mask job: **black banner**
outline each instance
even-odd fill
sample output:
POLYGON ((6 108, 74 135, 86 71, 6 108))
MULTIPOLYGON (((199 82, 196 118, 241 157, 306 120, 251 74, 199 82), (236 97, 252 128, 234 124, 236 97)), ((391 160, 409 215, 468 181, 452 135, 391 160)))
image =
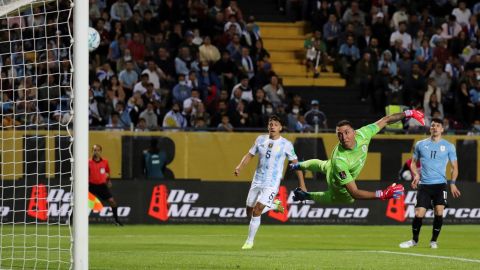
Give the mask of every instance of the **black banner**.
MULTIPOLYGON (((246 183, 216 182, 206 182, 186 180, 169 181, 115 181, 112 192, 117 202, 120 219, 127 224, 242 224, 249 222, 246 217, 245 202, 250 185, 246 183)), ((263 215, 262 223, 273 224, 351 224, 380 225, 409 224, 413 218, 416 192, 408 188, 405 197, 401 200, 380 201, 376 200, 366 201, 357 201, 352 204, 321 205, 311 202, 301 203, 292 201, 296 181, 286 181, 280 188, 277 197, 282 200, 287 211, 283 214, 271 211, 263 215)), ((28 181, 28 187, 22 186, 21 181, 15 181, 16 186, 1 186, 2 202, 0 209, 0 215, 2 223, 11 222, 58 222, 65 223, 71 208, 70 201, 72 197, 68 187, 62 187, 54 182, 39 184, 28 181)), ((480 184, 465 182, 458 185, 463 195, 458 199, 448 198, 450 208, 445 209, 444 224, 480 224, 480 184)), ((112 211, 106 204, 102 211, 90 213, 90 223, 112 223, 112 211)), ((360 189, 373 190, 384 188, 385 184, 380 182, 356 182, 360 189)), ((322 181, 308 182, 309 191, 318 191, 325 190, 327 185, 322 181)), ((424 223, 431 223, 434 214, 429 209, 424 223)))

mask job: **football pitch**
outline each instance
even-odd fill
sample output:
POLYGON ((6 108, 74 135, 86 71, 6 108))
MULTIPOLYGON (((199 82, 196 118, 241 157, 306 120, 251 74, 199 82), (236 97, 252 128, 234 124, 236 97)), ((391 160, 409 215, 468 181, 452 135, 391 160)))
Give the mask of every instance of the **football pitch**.
POLYGON ((258 231, 254 248, 250 250, 241 250, 247 234, 248 224, 242 225, 133 225, 122 227, 95 225, 90 225, 90 269, 100 270, 107 269, 123 269, 127 270, 142 269, 386 269, 480 269, 480 225, 445 225, 439 238, 439 249, 433 250, 429 248, 432 226, 423 225, 419 246, 412 249, 400 249, 397 244, 411 238, 410 226, 320 226, 262 225, 258 231))

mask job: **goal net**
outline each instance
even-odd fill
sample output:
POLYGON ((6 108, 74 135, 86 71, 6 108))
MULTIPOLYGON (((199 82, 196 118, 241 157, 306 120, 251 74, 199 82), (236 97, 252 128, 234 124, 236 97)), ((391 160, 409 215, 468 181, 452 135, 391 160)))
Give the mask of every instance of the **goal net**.
POLYGON ((74 179, 73 132, 73 69, 72 2, 67 0, 0 0, 0 113, 1 117, 0 144, 0 167, 1 171, 0 198, 0 269, 73 269, 74 265, 73 257, 74 241, 71 219, 73 204, 74 179))

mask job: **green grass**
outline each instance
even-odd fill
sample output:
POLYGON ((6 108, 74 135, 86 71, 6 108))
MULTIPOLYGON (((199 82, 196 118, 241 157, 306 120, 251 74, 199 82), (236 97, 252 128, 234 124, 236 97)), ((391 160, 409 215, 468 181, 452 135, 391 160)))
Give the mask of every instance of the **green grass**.
MULTIPOLYGON (((161 225, 116 227, 112 225, 91 225, 90 230, 90 270, 115 269, 127 270, 144 269, 383 269, 387 270, 396 269, 480 269, 480 226, 468 225, 445 225, 439 239, 439 250, 431 250, 428 245, 431 232, 431 225, 423 226, 419 246, 413 249, 405 250, 398 248, 398 242, 410 239, 410 226, 312 226, 262 225, 259 230, 253 250, 244 251, 240 249, 244 242, 248 229, 248 225, 161 225), (376 251, 387 251, 473 259, 479 262, 468 262, 443 258, 417 257, 406 254, 381 253, 376 251)), ((33 236, 9 238, 4 227, 2 238, 2 253, 0 269, 24 269, 33 269, 33 258, 44 258, 48 255, 37 250, 36 255, 27 250, 24 256, 32 261, 8 260, 6 255, 13 250, 7 246, 14 244, 17 247, 35 240, 33 236)), ((63 241, 48 241, 44 238, 39 238, 36 245, 53 248, 66 245, 63 241)), ((67 269, 62 265, 51 263, 47 269, 67 269)), ((21 248, 17 248, 14 254, 23 256, 21 248)), ((37 269, 46 269, 46 264, 37 264, 37 269)), ((57 252, 49 256, 52 260, 59 256, 57 252)), ((27 233, 33 232, 34 227, 27 227, 27 233)), ((61 230, 62 235, 68 234, 68 230, 61 230)), ((41 226, 37 231, 43 232, 41 226)))

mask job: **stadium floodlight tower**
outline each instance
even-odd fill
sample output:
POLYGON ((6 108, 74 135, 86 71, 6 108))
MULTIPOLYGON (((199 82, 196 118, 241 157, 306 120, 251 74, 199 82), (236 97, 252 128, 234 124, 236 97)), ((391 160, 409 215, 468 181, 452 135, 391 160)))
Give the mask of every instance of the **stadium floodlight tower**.
POLYGON ((88 270, 88 129, 88 36, 89 0, 0 0, 0 115, 1 119, 0 136, 0 269, 65 269, 88 270))

